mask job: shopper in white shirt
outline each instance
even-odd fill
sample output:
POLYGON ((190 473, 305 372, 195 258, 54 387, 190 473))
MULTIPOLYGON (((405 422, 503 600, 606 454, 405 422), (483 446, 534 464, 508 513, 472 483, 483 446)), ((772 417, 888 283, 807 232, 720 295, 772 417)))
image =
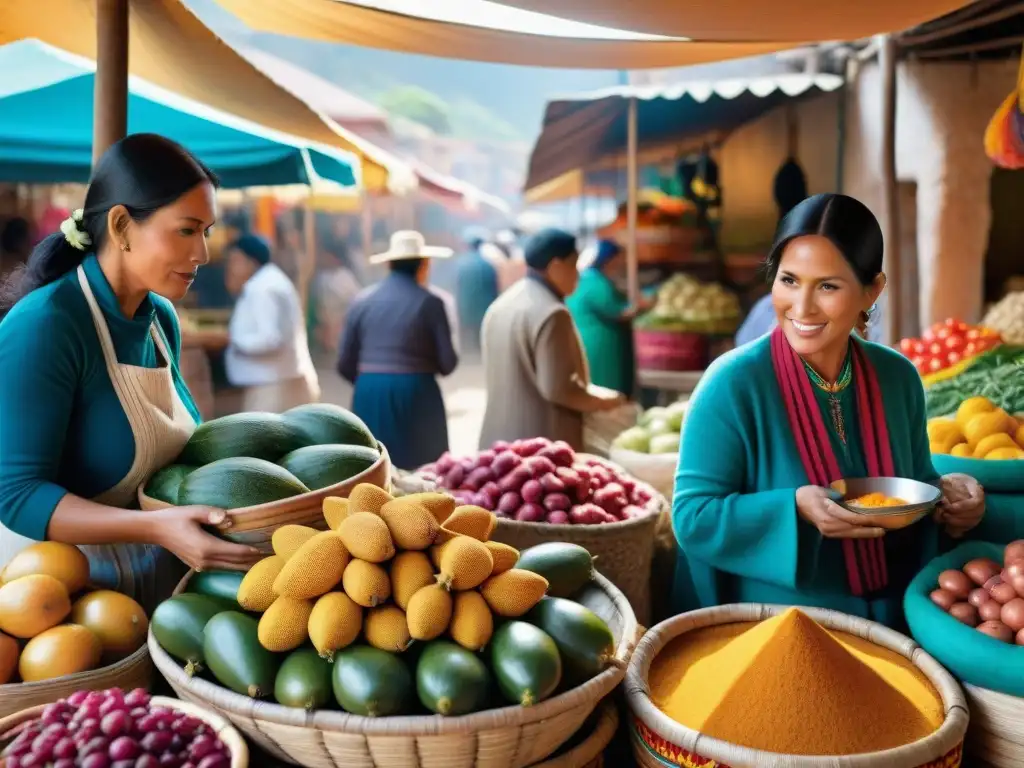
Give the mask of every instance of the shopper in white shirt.
POLYGON ((228 290, 238 297, 229 326, 229 344, 225 359, 227 377, 232 385, 245 388, 244 407, 246 411, 282 412, 294 406, 317 401, 320 395, 318 378, 310 355, 304 314, 298 292, 284 271, 271 262, 271 250, 265 239, 248 233, 228 247, 226 278, 228 290))

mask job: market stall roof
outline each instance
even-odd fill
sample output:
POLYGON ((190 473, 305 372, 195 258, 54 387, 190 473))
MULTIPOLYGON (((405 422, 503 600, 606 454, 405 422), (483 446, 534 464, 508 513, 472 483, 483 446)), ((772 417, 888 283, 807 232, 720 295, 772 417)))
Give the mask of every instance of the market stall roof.
POLYGON ((1024 39, 1024 4, 1019 0, 979 0, 964 8, 902 33, 895 39, 901 51, 917 58, 931 60, 972 60, 980 58, 1013 58, 1019 56, 1024 39))
MULTIPOLYGON (((31 39, 0 46, 0 180, 15 182, 38 183, 87 182, 90 176, 92 163, 92 113, 96 63, 31 39)), ((284 184, 311 184, 324 179, 346 188, 357 184, 358 158, 336 148, 299 139, 216 110, 133 77, 129 81, 129 133, 157 132, 185 145, 218 174, 224 187, 284 184)))
MULTIPOLYGON (((353 152, 361 159, 363 185, 369 190, 407 191, 416 187, 416 179, 407 163, 335 123, 282 88, 217 37, 179 0, 130 0, 130 32, 129 63, 130 73, 175 93, 286 134, 353 152)), ((0 19, 0 44, 34 37, 62 49, 95 60, 96 56, 96 3, 83 0, 2 0, 0 19)))
POLYGON ((732 130, 789 100, 836 90, 842 85, 842 78, 828 74, 778 74, 758 78, 684 82, 643 86, 624 86, 559 98, 548 103, 541 133, 532 151, 525 188, 528 197, 539 186, 574 170, 594 166, 625 150, 628 106, 632 98, 638 102, 638 147, 641 157, 645 149, 669 143, 681 146, 705 140, 719 141, 732 130))
POLYGON ((576 168, 527 190, 524 196, 524 203, 528 205, 534 205, 557 202, 584 197, 615 197, 614 188, 606 185, 598 185, 588 184, 587 174, 581 169, 576 168))

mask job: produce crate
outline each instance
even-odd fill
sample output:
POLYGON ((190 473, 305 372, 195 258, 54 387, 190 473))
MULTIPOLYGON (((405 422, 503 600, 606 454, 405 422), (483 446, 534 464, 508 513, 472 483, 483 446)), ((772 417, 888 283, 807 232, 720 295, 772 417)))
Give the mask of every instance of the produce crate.
POLYGON ((705 369, 709 360, 709 337, 703 334, 677 331, 634 328, 634 336, 637 364, 639 369, 670 371, 700 371, 705 369))

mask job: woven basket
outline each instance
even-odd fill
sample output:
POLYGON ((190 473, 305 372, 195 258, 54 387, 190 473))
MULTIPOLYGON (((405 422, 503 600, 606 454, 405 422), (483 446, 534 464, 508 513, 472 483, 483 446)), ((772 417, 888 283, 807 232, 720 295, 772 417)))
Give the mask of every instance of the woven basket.
POLYGON ((145 644, 131 655, 113 664, 97 669, 43 681, 0 685, 0 717, 5 717, 24 710, 54 702, 80 690, 104 690, 117 687, 127 690, 150 687, 153 669, 148 648, 145 644))
POLYGON ((971 685, 965 684, 965 690, 970 707, 971 719, 966 741, 966 752, 970 760, 968 764, 972 766, 984 764, 993 768, 1019 768, 1024 765, 1024 699, 971 685))
MULTIPOLYGON (((228 747, 231 757, 230 768, 247 768, 249 764, 249 753, 247 744, 235 728, 222 717, 204 708, 175 699, 160 696, 151 698, 151 705, 176 710, 201 720, 211 727, 224 744, 228 747)), ((0 719, 0 747, 6 746, 20 726, 40 717, 46 705, 40 705, 24 709, 0 719)))
MULTIPOLYGON (((160 648, 151 632, 148 643, 156 666, 181 698, 219 712, 268 753, 280 759, 309 768, 524 768, 550 755, 581 726, 600 701, 620 683, 637 639, 638 629, 634 615, 623 594, 597 573, 592 584, 578 598, 608 623, 617 641, 615 663, 587 683, 531 707, 512 706, 459 717, 419 716, 368 718, 330 710, 308 712, 238 695, 209 681, 186 675, 182 667, 160 648)), ((179 585, 177 592, 184 591, 188 576, 179 585)))
POLYGON ((669 642, 692 630, 729 623, 761 621, 787 610, 788 606, 752 604, 731 604, 681 614, 652 628, 640 642, 627 671, 625 691, 631 714, 631 736, 637 763, 645 768, 664 768, 670 766, 714 765, 718 768, 915 768, 957 768, 961 763, 963 744, 969 717, 963 692, 953 677, 912 640, 877 623, 829 610, 810 608, 800 608, 823 626, 863 638, 899 654, 913 662, 936 688, 943 702, 946 718, 938 730, 917 742, 888 750, 841 757, 786 755, 746 748, 708 737, 673 720, 661 712, 650 699, 648 677, 652 661, 669 642))
POLYGON ((610 699, 605 699, 599 706, 596 721, 593 728, 584 740, 571 749, 550 759, 535 764, 530 768, 599 768, 602 764, 602 755, 614 736, 619 724, 619 716, 614 702, 610 699))
MULTIPOLYGON (((384 488, 389 488, 391 469, 389 456, 383 443, 377 443, 381 453, 380 459, 365 471, 345 481, 314 491, 279 501, 231 510, 232 526, 221 533, 225 539, 255 547, 264 553, 271 553, 271 536, 276 529, 287 524, 303 525, 325 531, 327 526, 322 509, 323 500, 329 496, 346 497, 357 484, 368 483, 384 488)), ((141 509, 146 512, 173 506, 148 496, 144 492, 144 487, 139 487, 138 496, 141 509)))

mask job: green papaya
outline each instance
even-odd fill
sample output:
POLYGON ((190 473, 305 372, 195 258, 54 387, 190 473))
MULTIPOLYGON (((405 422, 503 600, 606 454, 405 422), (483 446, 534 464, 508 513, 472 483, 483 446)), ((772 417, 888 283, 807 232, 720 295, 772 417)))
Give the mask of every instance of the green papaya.
POLYGON ((457 716, 479 711, 488 707, 491 691, 490 673, 480 657, 456 644, 448 641, 438 640, 425 645, 416 668, 416 683, 418 696, 423 706, 432 712, 447 716, 457 716))
POLYGON ((558 648, 565 670, 567 682, 577 685, 593 677, 605 669, 615 655, 615 639, 607 624, 590 609, 580 604, 564 598, 544 597, 523 619, 540 628, 550 636, 558 648))
POLYGON ((158 605, 150 620, 150 629, 159 646, 173 657, 185 663, 185 671, 190 676, 201 670, 205 664, 204 643, 204 629, 208 622, 218 614, 230 609, 230 605, 219 599, 203 595, 186 593, 169 598, 158 605))
POLYGON ((241 610, 237 602, 237 592, 246 572, 238 571, 216 570, 204 571, 192 573, 186 587, 187 592, 218 598, 224 601, 234 610, 241 610))
POLYGON ((262 647, 258 639, 258 621, 252 617, 236 611, 226 611, 216 615, 207 624, 204 631, 204 652, 207 666, 218 682, 237 693, 259 699, 272 694, 280 662, 280 657, 262 647))
POLYGON ((515 568, 534 572, 546 578, 549 583, 548 595, 553 597, 570 598, 580 591, 591 579, 593 574, 593 559, 588 551, 582 546, 565 542, 547 542, 529 548, 521 552, 515 568))
POLYGON ((530 706, 546 699, 557 689, 562 677, 562 664, 558 649, 551 637, 537 627, 523 621, 509 621, 498 628, 489 644, 491 667, 501 692, 508 701, 525 706, 530 706))
POLYGON ((323 708, 332 699, 332 668, 330 662, 322 658, 315 649, 301 648, 288 655, 282 663, 276 675, 274 687, 274 696, 277 702, 285 706, 311 710, 323 708))
POLYGON ((355 715, 374 717, 386 717, 407 714, 412 705, 413 679, 408 667, 398 655, 369 646, 348 646, 334 655, 332 682, 334 694, 338 704, 346 711, 355 715))

